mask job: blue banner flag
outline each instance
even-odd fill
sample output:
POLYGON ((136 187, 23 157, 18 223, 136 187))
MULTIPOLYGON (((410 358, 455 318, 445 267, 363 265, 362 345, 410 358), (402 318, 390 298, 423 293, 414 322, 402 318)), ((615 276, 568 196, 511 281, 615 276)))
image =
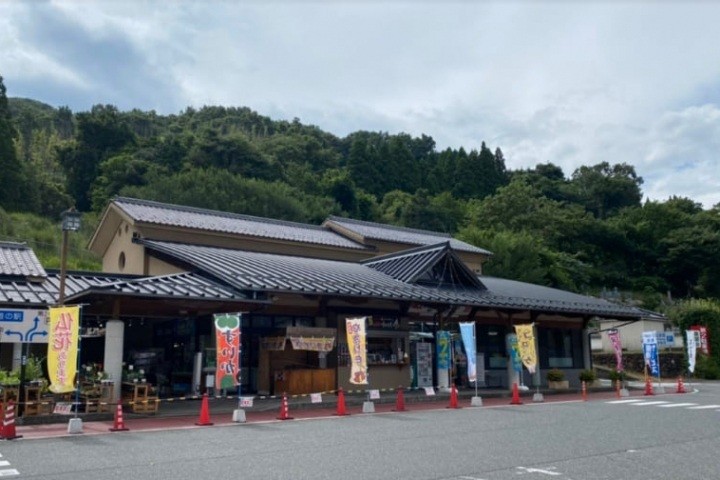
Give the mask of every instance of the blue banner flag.
POLYGON ((441 370, 445 370, 450 369, 451 356, 450 353, 450 340, 451 336, 449 331, 437 331, 437 368, 441 370))
POLYGON ((472 382, 476 382, 477 378, 476 351, 475 328, 475 322, 469 322, 467 323, 460 323, 459 325, 463 343, 467 359, 467 369, 468 381, 472 382))

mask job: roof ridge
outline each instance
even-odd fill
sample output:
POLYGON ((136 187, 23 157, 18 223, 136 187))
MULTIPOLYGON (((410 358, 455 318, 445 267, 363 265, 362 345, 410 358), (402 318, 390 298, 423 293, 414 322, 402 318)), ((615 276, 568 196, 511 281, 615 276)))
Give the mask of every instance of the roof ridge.
POLYGON ((14 248, 18 249, 31 250, 31 249, 26 242, 16 242, 4 241, 0 241, 0 247, 9 248, 14 248))
POLYGON ((232 212, 228 212, 204 208, 165 203, 157 201, 118 196, 113 199, 113 202, 126 203, 137 205, 149 206, 177 211, 196 213, 225 218, 241 220, 254 221, 262 223, 296 227, 317 230, 327 231, 327 228, 319 225, 262 217, 232 212))
POLYGON ((332 221, 336 220, 354 224, 378 227, 394 230, 435 236, 439 236, 449 238, 453 238, 451 234, 447 233, 428 230, 414 228, 381 223, 354 219, 351 218, 331 215, 326 219, 332 221))

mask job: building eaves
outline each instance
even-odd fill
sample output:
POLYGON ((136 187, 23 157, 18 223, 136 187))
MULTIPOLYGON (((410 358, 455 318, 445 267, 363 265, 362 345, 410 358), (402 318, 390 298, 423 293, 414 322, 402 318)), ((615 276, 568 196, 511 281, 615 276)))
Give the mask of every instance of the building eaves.
POLYGON ((411 245, 434 245, 448 240, 453 249, 460 251, 488 255, 493 255, 490 251, 472 245, 454 238, 448 234, 425 230, 402 227, 335 216, 329 216, 323 224, 332 227, 333 223, 364 238, 411 245))
POLYGON ((141 223, 237 235, 318 245, 339 248, 358 250, 367 250, 368 248, 321 226, 272 219, 192 207, 182 206, 117 196, 112 202, 137 223, 141 223))

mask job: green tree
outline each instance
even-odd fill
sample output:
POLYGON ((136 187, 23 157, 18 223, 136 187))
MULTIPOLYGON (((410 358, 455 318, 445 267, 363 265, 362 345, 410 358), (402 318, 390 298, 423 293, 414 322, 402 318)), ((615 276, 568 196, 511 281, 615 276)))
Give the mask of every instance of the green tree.
POLYGON ((590 167, 582 166, 573 173, 570 183, 570 191, 575 197, 576 201, 580 203, 597 218, 603 219, 616 214, 623 208, 639 206, 642 198, 642 193, 640 187, 644 180, 636 174, 634 167, 626 164, 616 164, 611 166, 607 161, 590 167))
POLYGON ((0 173, 0 206, 10 211, 21 211, 26 210, 26 197, 29 192, 24 164, 18 158, 15 146, 15 141, 18 137, 18 133, 15 127, 10 113, 6 91, 2 76, 0 76, 0 173))

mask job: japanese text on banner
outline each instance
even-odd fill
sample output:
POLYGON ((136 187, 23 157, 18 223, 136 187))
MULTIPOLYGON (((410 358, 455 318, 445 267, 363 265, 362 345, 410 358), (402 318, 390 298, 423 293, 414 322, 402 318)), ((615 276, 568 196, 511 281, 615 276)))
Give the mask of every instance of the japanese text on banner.
POLYGON ((351 384, 362 385, 368 384, 367 373, 366 334, 366 317, 346 319, 346 330, 351 369, 349 380, 351 384))
POLYGON ((477 381, 476 349, 475 328, 475 322, 461 323, 459 325, 463 344, 467 358, 467 371, 468 381, 473 382, 477 381))
POLYGON ((74 380, 77 370, 77 361, 79 334, 79 307, 58 307, 49 309, 50 320, 48 346, 48 373, 51 384, 48 389, 54 393, 68 393, 74 391, 74 380))
POLYGON ((241 339, 240 322, 240 314, 217 314, 213 316, 216 329, 216 365, 215 388, 229 390, 238 386, 240 379, 240 366, 239 364, 241 339))
POLYGON ((529 324, 516 325, 515 328, 518 339, 518 348, 522 362, 531 374, 535 373, 537 363, 537 359, 535 346, 534 327, 534 323, 529 324))

